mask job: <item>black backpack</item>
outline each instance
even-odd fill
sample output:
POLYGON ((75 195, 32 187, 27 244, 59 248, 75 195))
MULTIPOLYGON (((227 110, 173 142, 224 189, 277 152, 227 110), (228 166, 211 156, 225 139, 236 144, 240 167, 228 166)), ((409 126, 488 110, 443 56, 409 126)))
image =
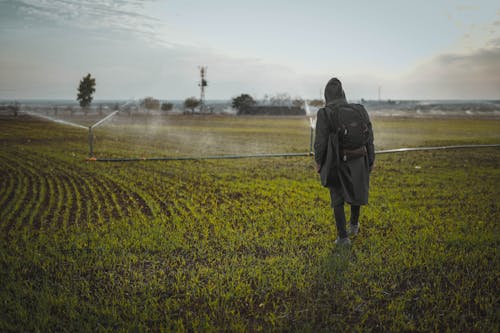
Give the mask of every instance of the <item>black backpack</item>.
POLYGON ((362 112, 362 106, 355 104, 346 104, 344 105, 336 106, 334 110, 334 125, 339 132, 339 142, 342 148, 346 150, 352 150, 357 149, 367 144, 369 139, 369 130, 367 121, 362 112))

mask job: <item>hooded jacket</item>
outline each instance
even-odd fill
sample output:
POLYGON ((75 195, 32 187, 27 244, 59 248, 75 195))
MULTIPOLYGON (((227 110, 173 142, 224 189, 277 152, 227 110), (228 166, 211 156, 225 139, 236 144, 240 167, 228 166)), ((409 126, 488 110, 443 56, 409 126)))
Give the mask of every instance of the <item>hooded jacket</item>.
POLYGON ((326 158, 327 145, 330 132, 333 131, 335 134, 336 129, 331 120, 335 119, 334 114, 335 110, 340 106, 345 105, 349 105, 360 110, 368 125, 369 133, 369 139, 366 147, 368 154, 364 157, 344 162, 340 162, 338 169, 340 182, 331 188, 335 193, 336 202, 332 202, 332 207, 344 201, 354 205, 364 205, 368 203, 369 180, 369 174, 375 159, 372 126, 366 109, 361 104, 348 104, 345 95, 341 82, 336 78, 332 78, 327 84, 325 88, 325 96, 326 106, 318 111, 317 117, 314 148, 315 150, 315 160, 318 165, 322 166, 326 158))

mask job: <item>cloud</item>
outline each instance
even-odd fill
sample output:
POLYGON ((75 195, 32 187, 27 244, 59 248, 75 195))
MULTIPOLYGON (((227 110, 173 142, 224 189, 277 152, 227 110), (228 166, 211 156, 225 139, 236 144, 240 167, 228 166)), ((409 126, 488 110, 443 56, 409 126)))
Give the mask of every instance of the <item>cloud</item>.
POLYGON ((395 95, 401 98, 434 99, 500 99, 500 38, 495 38, 487 43, 485 47, 468 53, 449 53, 437 55, 428 61, 417 66, 408 74, 401 77, 393 82, 393 91, 395 95))
POLYGON ((377 98, 377 90, 380 85, 382 99, 500 99, 500 38, 497 37, 488 41, 483 47, 473 51, 460 53, 456 52, 450 52, 438 54, 410 68, 407 72, 392 76, 386 75, 374 75, 369 73, 355 74, 349 73, 345 78, 348 96, 355 98, 377 98))
POLYGON ((104 0, 100 1, 86 0, 18 0, 9 2, 24 19, 38 20, 64 28, 75 27, 79 29, 103 33, 126 33, 128 38, 131 34, 143 39, 165 45, 169 45, 168 41, 161 37, 160 31, 164 24, 156 18, 146 14, 148 5, 154 3, 156 0, 104 0))
MULTIPOLYGON (((450 52, 438 55, 415 67, 405 76, 382 69, 370 74, 366 66, 359 66, 361 73, 354 69, 344 69, 336 72, 320 69, 313 73, 298 73, 296 68, 283 62, 240 56, 223 49, 215 50, 203 43, 189 43, 190 38, 182 38, 188 29, 175 30, 154 16, 155 0, 104 0, 100 1, 82 0, 0 0, 0 35, 11 46, 0 52, 0 97, 15 95, 22 97, 47 96, 58 98, 73 97, 76 83, 89 70, 98 80, 98 98, 119 98, 150 95, 161 98, 182 98, 198 94, 198 65, 209 65, 207 98, 228 98, 244 92, 260 97, 266 94, 286 92, 293 96, 320 97, 322 89, 330 77, 337 76, 343 80, 349 98, 377 98, 378 87, 382 86, 382 97, 396 99, 500 98, 500 38, 492 39, 481 48, 469 53, 450 52), (16 34, 4 32, 10 25, 19 29, 16 34), (171 47, 155 47, 159 45, 171 47)), ((498 27, 498 19, 491 27, 498 27)))

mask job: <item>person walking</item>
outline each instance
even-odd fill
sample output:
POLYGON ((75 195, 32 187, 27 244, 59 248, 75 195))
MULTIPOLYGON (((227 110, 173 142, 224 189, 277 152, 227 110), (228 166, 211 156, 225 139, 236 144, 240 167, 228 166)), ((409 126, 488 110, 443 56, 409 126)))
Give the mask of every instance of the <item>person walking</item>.
POLYGON ((369 177, 375 161, 374 139, 371 121, 364 106, 347 102, 341 81, 336 78, 332 78, 327 82, 324 93, 326 106, 318 110, 317 117, 314 147, 315 152, 316 172, 321 173, 334 173, 334 180, 329 183, 323 183, 324 186, 329 188, 332 208, 336 224, 337 234, 336 245, 350 245, 349 235, 358 235, 359 227, 360 206, 368 204, 369 184, 369 177), (344 208, 345 203, 349 204, 351 209, 349 234, 346 228, 346 218, 344 208), (336 154, 333 158, 334 163, 327 165, 327 153, 331 151, 336 154), (329 140, 337 134, 333 149, 328 149, 329 140))

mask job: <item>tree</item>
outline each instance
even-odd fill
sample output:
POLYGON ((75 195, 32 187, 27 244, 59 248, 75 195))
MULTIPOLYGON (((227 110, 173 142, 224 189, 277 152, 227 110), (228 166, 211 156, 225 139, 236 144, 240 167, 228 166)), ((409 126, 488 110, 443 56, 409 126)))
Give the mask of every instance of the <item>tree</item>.
POLYGON ((194 113, 194 109, 198 106, 200 105, 200 100, 199 100, 194 97, 188 97, 184 102, 184 107, 192 110, 190 111, 194 113))
POLYGON ((88 73, 87 76, 83 77, 79 85, 77 99, 78 100, 80 105, 84 110, 85 114, 87 113, 87 109, 88 107, 91 103, 93 98, 92 96, 95 91, 95 87, 96 83, 94 78, 92 78, 90 73, 88 73))
POLYGON ((167 112, 167 111, 171 111, 173 108, 173 103, 165 102, 161 104, 161 110, 167 112))
POLYGON ((145 107, 148 110, 152 110, 156 109, 157 111, 160 107, 160 101, 151 97, 147 97, 141 102, 141 106, 145 107))
POLYGON ((232 107, 236 109, 240 112, 256 104, 256 102, 253 98, 253 97, 248 94, 240 94, 242 95, 233 98, 232 101, 232 107))

